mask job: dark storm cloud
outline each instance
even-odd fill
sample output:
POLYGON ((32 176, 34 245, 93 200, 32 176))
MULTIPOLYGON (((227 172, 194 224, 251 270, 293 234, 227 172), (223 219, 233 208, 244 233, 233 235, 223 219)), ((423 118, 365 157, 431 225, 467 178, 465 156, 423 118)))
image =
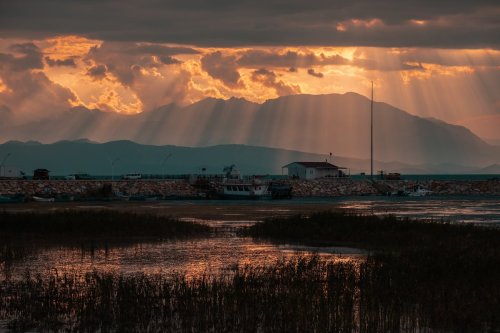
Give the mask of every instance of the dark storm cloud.
POLYGON ((9 47, 9 49, 12 53, 4 54, 6 53, 0 53, 0 66, 8 67, 12 71, 21 71, 33 69, 43 69, 42 55, 41 51, 37 46, 32 43, 24 43, 22 44, 14 44, 9 47))
POLYGON ((87 71, 87 75, 91 77, 96 80, 100 80, 105 78, 106 76, 107 69, 106 66, 101 64, 102 65, 97 65, 90 67, 87 71))
POLYGON ((207 72, 210 76, 223 82, 226 86, 234 88, 243 87, 240 74, 239 75, 238 69, 237 58, 232 55, 224 55, 219 51, 218 51, 205 55, 201 59, 201 65, 203 70, 207 72))
POLYGON ((251 80, 255 82, 258 82, 267 87, 275 90, 277 95, 280 96, 296 94, 301 93, 300 87, 293 85, 289 85, 278 79, 277 75, 272 71, 268 70, 264 68, 262 68, 252 72, 251 80))
POLYGON ((259 66, 276 68, 277 67, 297 68, 298 67, 308 67, 318 65, 341 65, 348 64, 349 60, 346 59, 339 55, 335 55, 329 57, 322 54, 318 56, 313 53, 306 53, 304 54, 293 51, 289 51, 283 54, 275 53, 270 51, 256 50, 251 50, 244 53, 238 60, 238 64, 243 67, 259 67, 259 66))
POLYGON ((90 61, 94 64, 105 65, 108 72, 112 73, 122 84, 129 86, 133 84, 135 79, 141 76, 140 68, 157 67, 164 65, 180 64, 179 60, 172 57, 173 55, 190 54, 198 54, 197 50, 187 47, 172 47, 155 44, 146 44, 131 42, 103 42, 100 46, 96 46, 90 49, 89 53, 85 56, 84 60, 90 61))
POLYGON ((161 63, 167 65, 173 64, 177 64, 182 63, 177 59, 176 59, 173 57, 166 55, 161 55, 163 56, 159 56, 158 58, 161 63))
POLYGON ((58 67, 63 66, 72 67, 76 67, 76 64, 74 59, 72 58, 62 59, 53 59, 47 56, 46 58, 45 56, 45 62, 51 67, 58 67))
POLYGON ((317 72, 313 69, 309 69, 308 68, 307 73, 310 75, 314 77, 321 78, 325 77, 324 76, 324 74, 320 72, 317 72))
POLYGON ((211 46, 274 45, 341 45, 364 46, 420 46, 456 48, 500 47, 500 6, 497 0, 383 0, 379 1, 367 0, 348 1, 342 0, 271 0, 265 1, 243 0, 238 1, 220 0, 143 0, 110 0, 104 1, 90 0, 52 0, 48 1, 30 0, 4 1, 0 4, 0 37, 40 37, 73 34, 104 40, 148 41, 211 46), (412 20, 427 21, 423 26, 412 20), (368 24, 376 18, 380 24, 368 24))
POLYGON ((43 57, 39 48, 35 45, 31 43, 25 43, 23 44, 13 44, 8 48, 11 53, 0 53, 0 77, 3 84, 8 88, 0 92, 0 109, 7 110, 13 110, 12 115, 20 119, 29 119, 33 120, 60 113, 66 110, 71 106, 70 101, 77 101, 76 97, 70 90, 51 81, 44 73, 38 70, 43 68, 43 57))

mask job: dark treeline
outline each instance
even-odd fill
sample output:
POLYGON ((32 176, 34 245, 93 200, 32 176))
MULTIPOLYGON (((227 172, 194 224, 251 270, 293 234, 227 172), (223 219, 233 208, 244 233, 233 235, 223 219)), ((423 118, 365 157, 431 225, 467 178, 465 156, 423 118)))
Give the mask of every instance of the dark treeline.
POLYGON ((201 235, 209 233, 211 228, 205 225, 178 220, 168 217, 144 214, 139 214, 109 210, 86 211, 74 210, 61 210, 57 211, 41 213, 27 212, 20 213, 0 212, 0 235, 9 237, 36 237, 40 239, 53 237, 57 237, 60 241, 64 241, 64 237, 70 237, 78 240, 83 237, 102 238, 135 238, 139 237, 170 238, 201 235))

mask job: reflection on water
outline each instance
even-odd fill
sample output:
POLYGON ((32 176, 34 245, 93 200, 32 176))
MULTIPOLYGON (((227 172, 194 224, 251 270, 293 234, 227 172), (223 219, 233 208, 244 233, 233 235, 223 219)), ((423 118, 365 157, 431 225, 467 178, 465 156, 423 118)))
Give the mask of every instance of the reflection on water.
POLYGON ((496 198, 470 198, 464 199, 444 198, 407 198, 401 199, 374 200, 347 200, 339 203, 340 208, 350 209, 382 215, 390 214, 401 217, 418 218, 426 218, 449 221, 459 223, 474 223, 492 225, 500 224, 500 199, 496 198))
POLYGON ((235 231, 236 227, 246 226, 256 221, 244 220, 225 221, 213 220, 203 220, 191 218, 183 218, 186 220, 205 223, 218 229, 208 238, 201 238, 141 243, 137 244, 104 248, 86 249, 74 247, 46 247, 33 252, 26 256, 22 260, 3 268, 3 279, 7 276, 12 278, 21 277, 26 270, 43 275, 54 271, 60 274, 77 271, 82 274, 93 270, 129 274, 141 272, 151 274, 155 273, 170 274, 178 273, 190 276, 200 275, 204 273, 220 273, 224 270, 238 265, 243 266, 249 264, 261 266, 273 263, 278 259, 291 257, 298 254, 307 256, 315 253, 324 258, 356 258, 363 255, 362 250, 343 247, 311 247, 295 245, 276 245, 269 242, 253 240, 249 237, 238 237, 235 231))
MULTIPOLYGON (((139 272, 171 274, 175 272, 190 276, 206 273, 218 273, 227 268, 237 265, 265 265, 293 255, 309 255, 316 252, 321 256, 327 258, 358 258, 364 255, 362 251, 350 248, 332 247, 310 247, 294 245, 279 245, 246 237, 237 236, 236 229, 243 226, 249 226, 265 216, 284 216, 299 213, 299 206, 308 211, 338 208, 352 209, 377 214, 392 214, 397 216, 442 219, 462 223, 500 224, 500 199, 496 198, 367 198, 345 199, 293 200, 262 204, 246 203, 238 207, 233 203, 218 203, 218 207, 213 206, 208 208, 218 213, 210 218, 189 217, 194 215, 185 214, 181 219, 207 224, 217 229, 209 238, 201 238, 150 242, 95 248, 91 249, 78 247, 46 246, 38 247, 33 244, 33 250, 22 254, 22 259, 0 265, 2 277, 19 277, 27 270, 37 273, 77 271, 83 273, 95 270, 130 274, 139 272)), ((142 209, 175 211, 179 207, 195 205, 191 202, 181 202, 168 206, 161 204, 142 206, 142 209)), ((87 206, 83 208, 105 208, 106 206, 87 206)))

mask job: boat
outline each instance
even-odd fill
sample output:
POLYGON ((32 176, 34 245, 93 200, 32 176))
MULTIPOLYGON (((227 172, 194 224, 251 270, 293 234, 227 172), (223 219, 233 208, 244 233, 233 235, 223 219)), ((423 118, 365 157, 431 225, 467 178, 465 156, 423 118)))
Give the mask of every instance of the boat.
POLYGON ((222 197, 228 199, 254 199, 271 198, 271 193, 269 190, 269 184, 259 179, 251 179, 247 180, 239 179, 229 179, 223 182, 222 189, 222 197))
POLYGON ((37 202, 54 202, 55 200, 55 198, 51 197, 53 198, 47 198, 35 196, 33 196, 32 199, 37 202))
POLYGON ((426 189, 420 185, 415 185, 411 191, 407 191, 407 195, 409 196, 416 197, 427 196, 432 194, 433 192, 427 189, 426 189))
POLYGON ((222 191, 221 196, 225 199, 254 199, 271 198, 271 193, 269 190, 269 183, 257 177, 242 179, 240 172, 236 169, 235 164, 224 168, 225 177, 222 183, 222 191))

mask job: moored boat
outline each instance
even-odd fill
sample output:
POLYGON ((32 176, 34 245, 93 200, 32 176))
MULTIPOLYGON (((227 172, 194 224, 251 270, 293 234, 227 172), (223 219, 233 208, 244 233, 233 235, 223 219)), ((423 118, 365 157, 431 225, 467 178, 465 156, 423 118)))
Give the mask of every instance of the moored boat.
POLYGON ((406 195, 410 196, 415 197, 427 196, 432 194, 433 192, 427 189, 426 189, 420 185, 417 185, 413 187, 413 189, 407 192, 408 194, 406 195))
POLYGON ((254 199, 271 198, 271 194, 268 189, 269 189, 269 184, 265 182, 258 179, 245 180, 239 179, 231 179, 223 183, 223 190, 222 194, 223 198, 230 199, 254 199))
POLYGON ((55 200, 55 198, 51 197, 52 198, 47 198, 43 197, 33 196, 32 199, 37 202, 54 202, 55 200))

